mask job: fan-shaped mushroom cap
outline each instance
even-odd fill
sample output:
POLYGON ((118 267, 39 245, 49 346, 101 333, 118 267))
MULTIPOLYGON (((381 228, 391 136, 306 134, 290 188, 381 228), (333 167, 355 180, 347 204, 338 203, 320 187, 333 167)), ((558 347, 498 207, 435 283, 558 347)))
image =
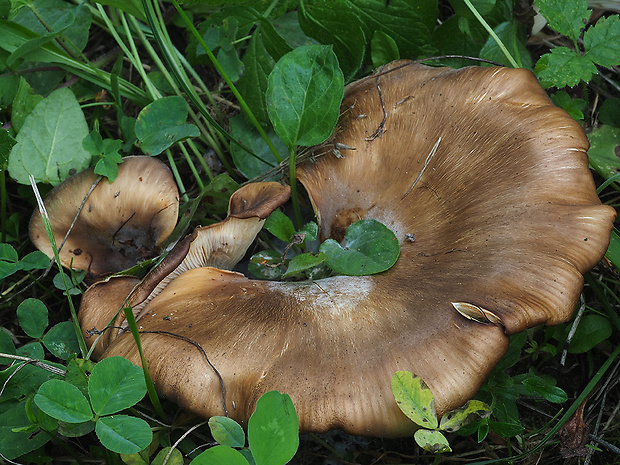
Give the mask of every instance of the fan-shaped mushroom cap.
MULTIPOLYGON (((83 298, 79 315, 81 326, 87 337, 93 329, 102 330, 123 306, 129 305, 139 320, 141 310, 154 298, 174 279, 192 268, 210 266, 227 269, 231 269, 242 259, 269 215, 290 198, 290 187, 274 182, 260 182, 246 185, 233 193, 229 202, 228 216, 224 221, 197 229, 177 244, 156 267, 152 269, 142 281, 128 277, 116 277, 96 283, 88 289, 83 298)), ((109 339, 114 339, 119 332, 118 328, 125 326, 124 315, 121 311, 115 322, 115 329, 101 339, 93 354, 97 358, 107 346, 109 339)), ((95 340, 89 338, 91 343, 95 340)))
MULTIPOLYGON (((299 167, 298 173, 313 202, 324 237, 340 237, 349 224, 361 218, 375 218, 391 228, 401 243, 401 255, 395 266, 384 273, 363 277, 334 277, 313 282, 293 283, 250 280, 238 274, 211 268, 196 268, 179 275, 142 310, 142 344, 157 388, 185 407, 207 417, 224 413, 223 400, 230 416, 245 423, 261 394, 274 388, 289 394, 296 406, 302 431, 321 431, 339 427, 351 433, 393 436, 409 433, 413 424, 400 412, 391 394, 390 379, 397 370, 408 370, 422 377, 433 391, 439 415, 470 399, 507 349, 509 334, 540 323, 555 324, 570 318, 582 286, 582 274, 596 263, 606 251, 615 211, 598 200, 586 157, 587 141, 581 128, 562 110, 555 108, 529 71, 498 68, 439 69, 396 63, 348 87, 342 107, 343 116, 332 140, 314 150, 316 160, 299 167), (208 362, 217 369, 226 390, 221 392, 220 379, 208 362), (339 157, 330 149, 348 147, 339 157)), ((138 363, 139 359, 131 335, 123 334, 110 343, 105 355, 123 355, 138 363)))
MULTIPOLYGON (((139 156, 125 158, 119 169, 117 178, 111 183, 104 179, 99 182, 89 195, 59 255, 63 266, 86 270, 88 279, 92 279, 131 267, 139 261, 158 256, 161 245, 172 232, 176 224, 178 215, 178 190, 171 173, 164 163, 152 157, 139 156)), ((56 243, 60 247, 79 210, 81 204, 98 177, 91 168, 69 178, 54 188, 46 197, 44 202, 49 216, 56 243)), ((35 246, 52 258, 54 255, 39 212, 35 211, 30 222, 30 237, 35 246)))

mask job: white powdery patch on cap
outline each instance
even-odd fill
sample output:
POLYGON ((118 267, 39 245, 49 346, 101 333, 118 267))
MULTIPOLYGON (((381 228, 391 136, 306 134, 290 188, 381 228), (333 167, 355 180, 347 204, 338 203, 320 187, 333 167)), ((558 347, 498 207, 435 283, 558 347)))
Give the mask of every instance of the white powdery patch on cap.
POLYGON ((357 308, 361 302, 365 301, 376 286, 371 276, 336 276, 315 281, 293 282, 271 282, 270 286, 273 290, 295 299, 301 308, 305 308, 318 314, 327 313, 334 315, 346 316, 357 308))

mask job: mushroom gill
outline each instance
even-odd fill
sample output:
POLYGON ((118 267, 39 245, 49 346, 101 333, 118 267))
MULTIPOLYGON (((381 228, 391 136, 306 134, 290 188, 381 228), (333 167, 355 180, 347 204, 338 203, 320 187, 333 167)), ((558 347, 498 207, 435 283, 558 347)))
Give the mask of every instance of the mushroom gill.
MULTIPOLYGON (((362 277, 338 276, 310 282, 272 282, 252 280, 239 274, 210 267, 192 268, 178 275, 142 309, 138 323, 149 368, 159 390, 184 407, 206 417, 225 413, 245 424, 261 394, 273 389, 288 393, 296 406, 302 431, 323 431, 339 427, 350 433, 389 436, 407 435, 414 427, 394 403, 389 382, 397 370, 408 370, 420 376, 433 391, 439 415, 460 405, 473 396, 508 347, 508 335, 541 323, 557 324, 571 317, 583 284, 582 274, 597 263, 607 248, 615 210, 600 204, 587 163, 587 140, 580 126, 552 104, 530 71, 499 68, 433 68, 400 62, 388 65, 374 75, 348 85, 342 105, 342 117, 332 139, 312 150, 313 160, 298 167, 298 175, 309 194, 324 237, 339 237, 350 223, 361 218, 380 220, 394 231, 401 244, 401 255, 395 266, 384 273, 362 277), (200 345, 223 380, 225 391, 221 390, 219 376, 189 339, 200 345), (331 148, 350 147, 339 158, 331 148)), ((139 357, 131 334, 123 333, 110 338, 104 356, 122 355, 139 364, 139 357)), ((85 304, 106 299, 104 292, 85 294, 81 312, 90 311, 85 304)))

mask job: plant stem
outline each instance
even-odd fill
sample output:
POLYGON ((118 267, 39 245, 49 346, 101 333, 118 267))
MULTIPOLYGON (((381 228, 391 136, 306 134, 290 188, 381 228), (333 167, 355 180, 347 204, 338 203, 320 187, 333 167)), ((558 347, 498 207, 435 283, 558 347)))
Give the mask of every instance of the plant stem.
POLYGON ((486 21, 480 14, 477 10, 473 5, 470 0, 464 0, 464 1, 472 13, 480 23, 487 31, 497 44, 500 49, 510 63, 513 68, 519 68, 518 64, 512 56, 501 40, 486 21))
POLYGON ((289 181, 291 189, 291 197, 293 205, 294 213, 295 217, 296 227, 299 231, 303 225, 297 192, 296 173, 296 147, 294 146, 289 148, 289 181))

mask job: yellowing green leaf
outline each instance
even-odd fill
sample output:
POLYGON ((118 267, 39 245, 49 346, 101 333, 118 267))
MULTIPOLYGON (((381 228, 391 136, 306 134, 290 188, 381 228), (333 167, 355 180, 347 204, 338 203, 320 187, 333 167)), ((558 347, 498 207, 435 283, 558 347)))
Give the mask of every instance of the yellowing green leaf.
POLYGON ((442 433, 438 431, 423 429, 419 429, 414 434, 414 438, 417 444, 424 449, 432 453, 439 453, 452 452, 448 442, 448 441, 442 433))
POLYGON ((394 374, 391 384, 393 394, 396 402, 403 413, 415 423, 420 426, 433 429, 438 427, 438 421, 436 413, 434 397, 431 391, 420 377, 414 375, 407 371, 399 371, 394 374))
POLYGON ((475 400, 470 400, 464 405, 447 413, 442 417, 439 428, 444 431, 449 432, 457 431, 471 422, 480 418, 485 418, 491 415, 492 409, 481 401, 475 400))

